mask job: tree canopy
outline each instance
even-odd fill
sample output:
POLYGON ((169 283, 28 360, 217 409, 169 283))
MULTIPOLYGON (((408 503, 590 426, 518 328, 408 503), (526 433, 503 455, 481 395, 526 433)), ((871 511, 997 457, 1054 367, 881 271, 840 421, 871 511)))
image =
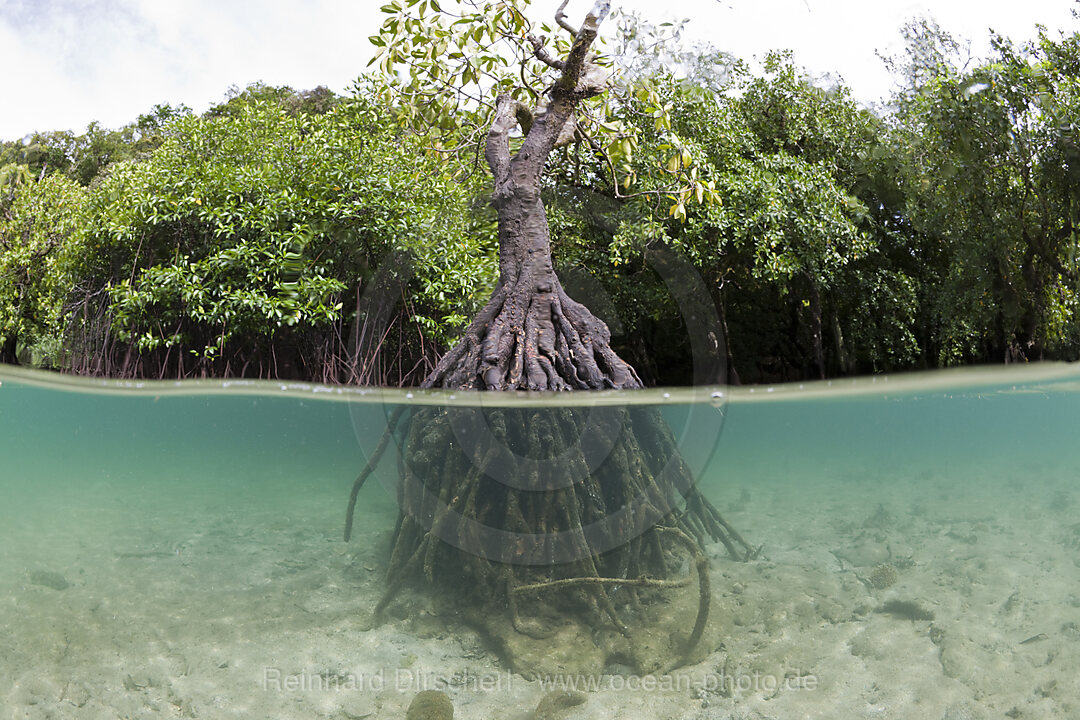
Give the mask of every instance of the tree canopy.
MULTIPOLYGON (((651 383, 689 383, 691 359, 679 308, 653 266, 660 247, 682 253, 702 277, 722 320, 731 379, 754 382, 978 363, 1080 357, 1077 247, 1079 39, 1047 31, 1025 45, 996 37, 988 58, 965 60, 948 34, 925 20, 907 27, 908 50, 891 62, 898 88, 885 109, 861 108, 842 84, 820 82, 804 74, 790 54, 772 54, 758 70, 717 50, 681 45, 678 26, 657 26, 623 15, 594 57, 611 90, 580 105, 541 182, 557 269, 570 290, 608 298, 594 309, 613 328, 613 345, 651 383)), ((556 59, 569 49, 558 28, 529 21, 527 0, 447 2, 396 0, 383 7, 386 22, 371 40, 381 52, 350 95, 251 85, 200 116, 181 106, 157 105, 122 129, 40 133, 0 144, 0 360, 80 372, 148 376, 283 375, 344 382, 417 383, 454 340, 497 282, 497 239, 482 149, 500 91, 531 107, 552 81, 553 68, 535 53, 538 42, 556 59)))

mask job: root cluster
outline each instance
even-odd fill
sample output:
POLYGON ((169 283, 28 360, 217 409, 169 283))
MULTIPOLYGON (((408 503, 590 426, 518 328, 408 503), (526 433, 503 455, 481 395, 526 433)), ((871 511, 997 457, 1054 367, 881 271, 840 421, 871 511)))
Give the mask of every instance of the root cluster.
POLYGON ((553 632, 520 615, 525 598, 554 602, 566 596, 580 608, 583 601, 628 637, 630 632, 620 613, 633 613, 647 594, 684 587, 696 576, 699 588, 699 613, 682 654, 692 651, 705 628, 710 602, 707 563, 702 547, 709 539, 723 543, 733 558, 745 561, 754 551, 699 492, 658 408, 621 406, 585 408, 420 408, 411 414, 400 437, 398 501, 401 512, 392 545, 387 588, 375 611, 380 614, 408 582, 424 581, 472 602, 480 600, 510 614, 516 630, 539 639, 553 632))

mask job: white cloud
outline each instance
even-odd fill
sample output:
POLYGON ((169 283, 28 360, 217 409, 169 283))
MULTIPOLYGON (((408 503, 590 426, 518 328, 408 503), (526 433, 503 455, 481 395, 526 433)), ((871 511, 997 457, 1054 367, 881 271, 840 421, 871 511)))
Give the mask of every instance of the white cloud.
POLYGON ((275 0, 264 2, 126 0, 92 2, 41 2, 34 10, 32 2, 0 4, 0 67, 21 69, 5 75, 4 90, 9 100, 0 116, 0 138, 15 138, 36 130, 70 129, 80 131, 94 119, 111 128, 123 125, 158 103, 184 103, 199 111, 222 99, 231 85, 243 86, 256 81, 305 89, 324 84, 343 92, 363 70, 369 56, 367 37, 376 30, 379 19, 368 3, 326 0, 304 3, 275 0))
MULTIPOLYGON (((15 138, 35 130, 82 129, 94 119, 111 128, 127 123, 157 103, 185 104, 199 111, 222 99, 230 85, 244 86, 255 81, 304 89, 323 84, 342 92, 363 72, 371 52, 367 39, 383 20, 376 0, 8 0, 0 3, 0 67, 5 68, 3 110, 0 114, 0 138, 15 138)), ((947 30, 976 40, 976 50, 984 49, 988 26, 1016 38, 1031 38, 1036 21, 1054 28, 1077 28, 1069 13, 1073 0, 1026 0, 1022 3, 989 3, 972 0, 939 0, 933 3, 871 2, 864 0, 723 0, 625 0, 615 3, 653 20, 689 17, 688 33, 742 57, 761 56, 770 49, 793 48, 796 60, 816 72, 836 71, 866 101, 886 93, 890 83, 874 51, 899 49, 899 26, 914 15, 932 13, 947 30)), ((537 20, 550 20, 559 0, 532 0, 537 20)), ((573 0, 569 16, 577 22, 591 4, 590 0, 573 0)))
POLYGON ((901 2, 854 0, 675 0, 660 4, 652 0, 624 0, 618 4, 655 20, 660 16, 690 19, 688 31, 744 59, 764 56, 769 50, 792 49, 797 63, 819 74, 830 73, 840 76, 863 102, 872 102, 889 93, 892 83, 877 53, 892 54, 902 50, 900 27, 917 16, 934 17, 944 29, 961 39, 971 40, 976 56, 988 52, 989 27, 1016 40, 1034 38, 1036 22, 1058 29, 1078 30, 1080 25, 1069 13, 1077 4, 1072 0, 1025 0, 1021 2, 986 2, 982 0, 936 0, 932 2, 901 2))

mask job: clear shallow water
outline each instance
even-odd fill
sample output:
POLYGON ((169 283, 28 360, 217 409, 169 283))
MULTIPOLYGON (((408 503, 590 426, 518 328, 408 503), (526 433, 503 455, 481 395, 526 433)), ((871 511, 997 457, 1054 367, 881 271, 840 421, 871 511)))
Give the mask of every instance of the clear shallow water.
MULTIPOLYGON (((235 716, 264 712, 283 717, 394 715, 411 697, 406 690, 332 691, 310 687, 294 693, 260 684, 269 666, 302 674, 418 664, 449 675, 468 663, 498 673, 499 661, 466 637, 435 638, 402 622, 374 629, 365 620, 379 594, 386 538, 395 518, 392 461, 363 489, 355 542, 340 542, 347 491, 398 402, 546 402, 529 398, 365 392, 272 383, 111 383, 0 369, 0 648, 0 709, 18 717, 235 716)), ((751 689, 730 697, 693 691, 616 697, 661 717, 724 717, 771 708, 813 717, 957 717, 1020 710, 1069 718, 1080 695, 1080 578, 1076 578, 1080 523, 1074 516, 1080 488, 1080 368, 1051 365, 749 389, 678 390, 568 398, 578 403, 660 402, 704 491, 753 544, 765 544, 765 561, 735 568, 713 547, 718 621, 731 632, 725 658, 778 675, 810 667, 824 687, 773 696, 751 689), (899 622, 875 611, 893 593, 933 609, 934 622, 899 622), (881 590, 863 582, 879 564, 895 564, 900 582, 881 590), (1017 680, 994 685, 976 669, 987 664, 1017 680), (1047 640, 1018 644, 1042 633, 1047 640)), ((499 695, 457 687, 458 717, 479 717, 506 702, 535 705, 533 687, 523 682, 499 695)))
MULTIPOLYGON (((431 393, 343 388, 255 381, 135 382, 89 380, 0 366, 0 480, 22 487, 28 482, 84 484, 87 478, 148 482, 147 476, 225 487, 244 482, 286 482, 307 490, 346 486, 376 442, 396 404, 552 405, 549 397, 506 394, 431 393)), ((957 371, 751 388, 658 389, 633 393, 585 394, 559 397, 554 404, 658 404, 664 406, 673 430, 707 486, 732 470, 768 476, 783 468, 854 467, 866 462, 914 465, 958 460, 972 465, 1005 463, 1041 465, 1080 452, 1075 433, 1080 414, 1080 366, 1046 365, 957 371)))

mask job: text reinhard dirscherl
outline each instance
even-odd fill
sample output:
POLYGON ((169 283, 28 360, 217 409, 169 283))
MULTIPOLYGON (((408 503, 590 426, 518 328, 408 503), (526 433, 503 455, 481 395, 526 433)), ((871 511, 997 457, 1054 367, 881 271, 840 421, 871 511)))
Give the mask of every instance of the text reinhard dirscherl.
MULTIPOLYGON (((529 682, 518 676, 504 672, 475 673, 466 671, 449 675, 404 669, 358 672, 286 673, 278 668, 265 667, 262 680, 263 690, 278 692, 347 692, 380 691, 417 692, 425 690, 445 690, 453 688, 476 692, 498 692, 511 690, 514 684, 529 682)), ((818 678, 811 674, 789 673, 782 677, 759 672, 726 674, 722 672, 695 677, 686 674, 638 675, 607 675, 573 674, 541 676, 535 679, 544 689, 589 692, 607 691, 626 692, 701 692, 725 695, 753 693, 775 694, 782 691, 815 690, 818 686, 818 678)))

